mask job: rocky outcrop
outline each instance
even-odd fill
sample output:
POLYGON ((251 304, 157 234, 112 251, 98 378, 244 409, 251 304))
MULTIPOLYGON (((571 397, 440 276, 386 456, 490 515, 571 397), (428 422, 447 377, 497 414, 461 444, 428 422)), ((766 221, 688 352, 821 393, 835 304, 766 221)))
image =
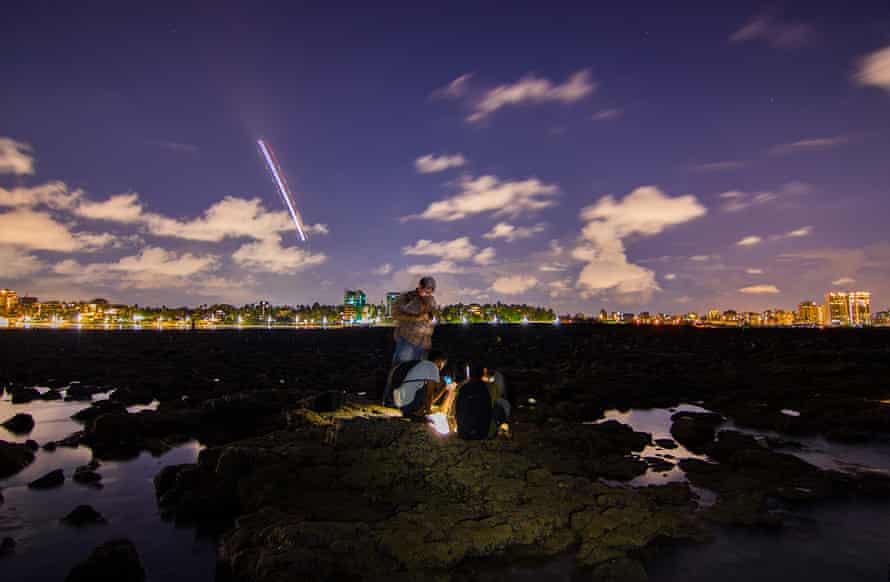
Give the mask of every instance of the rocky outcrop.
POLYGON ((23 444, 11 443, 4 441, 0 441, 0 478, 6 478, 18 472, 31 463, 34 459, 34 454, 30 447, 23 444))
POLYGON ((4 557, 15 553, 16 542, 13 538, 9 537, 4 537, 0 543, 0 557, 4 557))
POLYGON ((95 419, 104 414, 121 413, 126 413, 126 406, 114 400, 101 400, 95 402, 90 406, 79 411, 72 415, 71 418, 80 422, 86 423, 95 419))
POLYGON ((23 413, 19 413, 2 423, 3 427, 14 433, 21 434, 27 434, 32 430, 35 424, 33 417, 29 414, 23 413))
POLYGON ((687 412, 674 413, 671 418, 673 422, 670 431, 673 437, 691 451, 696 452, 701 452, 714 441, 717 426, 725 420, 721 415, 713 413, 687 412))
POLYGON ((237 523, 222 539, 220 553, 223 569, 236 580, 271 581, 284 577, 301 580, 434 578, 459 570, 469 560, 499 555, 553 556, 572 550, 578 565, 602 574, 643 569, 630 555, 660 539, 701 540, 703 535, 686 508, 658 497, 603 485, 594 480, 604 469, 596 454, 623 458, 647 445, 651 437, 620 424, 524 426, 514 429, 514 439, 470 442, 438 435, 427 424, 406 422, 373 405, 350 404, 327 414, 301 408, 289 413, 290 429, 202 451, 197 464, 167 467, 154 478, 160 506, 171 515, 200 522, 227 510, 237 523))
POLYGON ((63 470, 57 469, 46 474, 39 478, 28 483, 28 487, 31 489, 48 489, 57 487, 62 485, 65 479, 63 470))
POLYGON ((102 476, 95 471, 99 466, 99 462, 95 460, 86 465, 77 467, 73 475, 72 479, 76 482, 82 485, 86 485, 98 488, 102 487, 101 482, 102 476))
POLYGON ((40 398, 40 392, 34 388, 28 387, 16 387, 11 390, 11 400, 13 404, 21 404, 28 403, 36 399, 40 398))
POLYGON ((90 505, 79 505, 67 515, 61 519, 62 523, 75 527, 81 527, 89 525, 102 524, 107 523, 106 518, 99 513, 90 505))
POLYGON ((136 549, 131 541, 124 539, 117 539, 105 543, 95 548, 87 559, 73 567, 65 579, 66 582, 145 582, 145 572, 136 549))

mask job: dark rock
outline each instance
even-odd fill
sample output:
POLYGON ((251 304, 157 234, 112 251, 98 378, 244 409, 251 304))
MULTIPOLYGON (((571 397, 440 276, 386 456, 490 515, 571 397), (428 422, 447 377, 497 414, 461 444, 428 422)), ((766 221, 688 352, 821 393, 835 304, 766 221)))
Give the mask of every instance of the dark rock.
POLYGON ((103 414, 118 413, 126 413, 126 406, 118 402, 111 400, 101 400, 93 403, 91 406, 77 412, 70 418, 82 422, 88 422, 103 414))
POLYGON ((58 400, 62 399, 62 396, 59 391, 51 389, 41 395, 40 398, 45 401, 49 401, 58 400))
POLYGON ((663 459, 656 457, 643 457, 642 460, 648 465, 651 470, 658 472, 663 472, 670 471, 675 465, 672 463, 663 459))
POLYGON ((34 388, 26 387, 21 387, 11 390, 12 404, 21 404, 28 403, 36 399, 40 398, 40 392, 34 388))
POLYGON ((18 472, 31 463, 34 459, 34 453, 30 448, 22 444, 11 443, 4 441, 0 441, 0 478, 6 478, 18 472))
POLYGON ((42 448, 46 451, 51 452, 55 450, 56 450, 57 446, 56 442, 51 441, 46 443, 45 443, 42 448))
POLYGON ((95 548, 86 561, 79 563, 71 570, 66 578, 66 582, 145 582, 145 572, 135 547, 131 541, 124 539, 117 539, 105 543, 95 548))
POLYGON ((676 449, 678 446, 674 440, 666 438, 660 439, 655 439, 654 443, 658 446, 664 449, 676 449))
POLYGON ((342 406, 345 402, 345 392, 338 390, 331 390, 317 395, 311 399, 307 404, 307 408, 316 412, 331 412, 342 406))
POLYGON ((628 558, 621 558, 601 564, 592 571, 592 580, 595 582, 648 582, 649 579, 645 569, 639 561, 628 558))
POLYGON ((19 413, 2 423, 2 426, 14 433, 21 434, 25 434, 31 432, 35 424, 33 418, 30 414, 23 413, 19 413))
POLYGON ((79 505, 67 515, 61 519, 61 522, 74 527, 80 527, 93 524, 104 524, 108 521, 90 505, 79 505))
POLYGON ((33 451, 37 451, 40 447, 38 443, 35 440, 29 439, 25 441, 25 446, 29 448, 29 449, 33 451))
POLYGON ((696 423, 713 428, 715 428, 724 422, 725 418, 721 415, 717 413, 707 412, 702 412, 682 411, 676 413, 671 416, 671 421, 676 421, 681 418, 688 418, 693 419, 696 423))
POLYGON ((693 452, 702 452, 705 447, 713 442, 715 434, 714 427, 708 422, 699 422, 697 419, 686 416, 682 416, 673 421, 670 431, 673 437, 680 443, 693 452))
POLYGON ((68 388, 66 392, 66 400, 75 400, 80 401, 91 400, 94 395, 100 393, 105 392, 109 389, 98 386, 76 383, 72 383, 68 388))
POLYGON ((102 459, 125 459, 135 457, 145 448, 160 453, 170 448, 165 439, 176 436, 175 442, 181 442, 179 435, 199 433, 201 429, 201 411, 191 410, 170 412, 146 411, 136 413, 112 413, 100 415, 88 423, 83 439, 83 442, 92 448, 95 456, 102 459))
POLYGON ((100 474, 95 471, 95 468, 92 463, 90 465, 82 466, 76 468, 72 478, 77 483, 85 485, 97 485, 102 478, 100 474))
POLYGON ((110 400, 120 403, 126 406, 141 405, 149 404, 155 399, 152 391, 148 389, 128 388, 120 388, 113 391, 110 396, 110 400))
POLYGON ((5 500, 2 493, 2 489, 0 489, 0 505, 2 505, 5 501, 5 500))
POLYGON ((10 537, 4 537, 0 543, 0 557, 8 556, 15 552, 16 543, 14 539, 10 537))
POLYGON ((63 471, 61 469, 57 469, 48 473, 41 477, 27 484, 30 489, 47 489, 57 487, 63 484, 65 479, 63 471))

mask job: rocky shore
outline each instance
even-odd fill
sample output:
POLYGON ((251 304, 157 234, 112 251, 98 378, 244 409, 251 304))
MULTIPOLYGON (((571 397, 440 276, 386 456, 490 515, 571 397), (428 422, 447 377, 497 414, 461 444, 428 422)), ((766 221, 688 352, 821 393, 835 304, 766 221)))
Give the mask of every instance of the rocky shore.
MULTIPOLYGON (((646 558, 670 544, 707 542, 712 524, 774 528, 783 525, 779 506, 855 496, 890 497, 890 479, 880 473, 842 473, 822 470, 788 453, 795 437, 817 435, 843 442, 887 443, 890 435, 890 343, 879 330, 713 330, 640 328, 451 326, 437 330, 436 340, 456 364, 477 359, 506 374, 516 406, 510 438, 470 443, 439 435, 427 424, 404 421, 374 404, 385 382, 389 331, 363 328, 328 332, 66 333, 0 333, 0 377, 14 400, 42 399, 75 381, 64 397, 89 399, 95 392, 115 390, 76 416, 84 430, 45 447, 88 445, 97 459, 128 459, 145 450, 158 454, 190 438, 206 444, 196 464, 167 466, 154 478, 159 508, 172 519, 220 534, 218 580, 247 581, 358 579, 433 580, 497 580, 496 561, 535 560, 571 555, 578 569, 598 580, 646 580, 646 558), (592 424, 606 409, 668 407, 693 401, 713 413, 675 413, 669 439, 658 439, 614 421, 592 424), (671 470, 677 462, 690 482, 633 489, 624 484, 647 471, 671 470), (784 439, 761 439, 724 426, 727 420, 738 426, 780 432, 784 439), (678 460, 670 455, 677 442, 701 457, 678 460), (158 400, 157 409, 128 412, 126 407, 158 400), (697 498, 700 489, 717 494, 713 504, 697 498), (664 453, 657 457, 642 453, 654 447, 664 453), (51 388, 42 395, 31 386, 51 388)), ((33 447, 0 442, 0 471, 10 476, 33 460, 33 447)), ((13 424, 24 430, 28 423, 20 417, 13 424)))

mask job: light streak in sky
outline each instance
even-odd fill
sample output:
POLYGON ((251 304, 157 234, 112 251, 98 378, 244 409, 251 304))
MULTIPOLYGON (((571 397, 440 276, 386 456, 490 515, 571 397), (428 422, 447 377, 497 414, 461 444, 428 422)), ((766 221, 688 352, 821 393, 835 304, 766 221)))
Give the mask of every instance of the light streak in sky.
POLYGON ((266 143, 261 139, 256 142, 263 157, 275 180, 279 192, 292 218, 299 236, 301 240, 305 242, 307 238, 303 228, 303 222, 298 212, 288 185, 275 156, 270 147, 266 143))

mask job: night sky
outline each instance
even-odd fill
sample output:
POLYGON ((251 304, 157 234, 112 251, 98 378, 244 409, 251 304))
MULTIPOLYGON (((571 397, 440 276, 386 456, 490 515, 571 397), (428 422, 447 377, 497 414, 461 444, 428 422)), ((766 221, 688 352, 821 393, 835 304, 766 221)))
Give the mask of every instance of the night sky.
POLYGON ((363 288, 375 303, 389 290, 406 290, 424 273, 439 279, 438 301, 502 301, 547 304, 563 311, 790 308, 833 289, 871 290, 874 310, 890 303, 890 4, 883 2, 684 3, 298 2, 21 2, 4 5, 0 36, 0 284, 45 300, 105 297, 114 302, 172 305, 269 300, 274 303, 341 302, 344 288, 363 288), (273 146, 311 234, 308 243, 300 242, 254 143, 261 137, 273 146))

